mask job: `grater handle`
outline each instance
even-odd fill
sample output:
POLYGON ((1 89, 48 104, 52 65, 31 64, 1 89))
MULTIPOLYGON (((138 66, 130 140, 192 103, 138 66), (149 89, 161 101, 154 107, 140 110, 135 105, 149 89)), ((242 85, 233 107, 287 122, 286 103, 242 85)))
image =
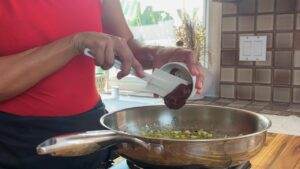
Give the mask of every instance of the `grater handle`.
MULTIPOLYGON (((153 78, 153 76, 151 74, 144 72, 144 76, 143 78, 139 78, 145 81, 150 82, 153 78)), ((91 50, 89 48, 85 48, 84 51, 84 55, 85 55, 93 59, 94 59, 94 57, 91 53, 91 50)), ((115 59, 114 62, 114 67, 117 69, 121 70, 122 66, 122 64, 119 60, 115 59)), ((136 71, 131 67, 130 72, 130 74, 135 76, 136 75, 136 71)))

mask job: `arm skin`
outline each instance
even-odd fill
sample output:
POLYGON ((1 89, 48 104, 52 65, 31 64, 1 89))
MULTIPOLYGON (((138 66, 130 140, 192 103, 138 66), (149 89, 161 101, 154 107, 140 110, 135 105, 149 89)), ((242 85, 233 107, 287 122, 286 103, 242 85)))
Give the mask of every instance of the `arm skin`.
MULTIPOLYGON (((24 92, 32 87, 40 81, 55 72, 61 68, 77 55, 83 53, 83 50, 87 47, 91 49, 95 58, 95 64, 105 69, 109 69, 113 64, 114 56, 119 55, 118 59, 122 62, 122 66, 121 70, 118 74, 118 78, 121 78, 129 74, 130 67, 135 68, 138 76, 143 76, 142 66, 140 64, 135 58, 130 49, 125 38, 130 39, 132 35, 128 29, 124 29, 124 33, 118 29, 117 33, 114 35, 123 35, 121 36, 111 36, 106 34, 94 32, 80 32, 53 42, 47 45, 38 47, 19 53, 8 56, 0 56, 0 102, 14 97, 24 92), (123 36, 124 35, 130 35, 128 36, 123 36)), ((107 3, 109 8, 115 3, 107 3)), ((116 25, 110 29, 115 32, 116 25)), ((121 19, 116 18, 118 22, 121 19)), ((123 25, 127 25, 125 21, 123 25)), ((116 16, 118 16, 118 12, 116 16)))
POLYGON ((66 38, 59 40, 42 47, 38 47, 16 54, 8 56, 4 56, 0 57, 0 102, 11 98, 23 92, 32 87, 41 80, 47 76, 52 74, 57 70, 63 67, 71 59, 78 54, 78 50, 73 47, 72 37, 66 37, 66 38))

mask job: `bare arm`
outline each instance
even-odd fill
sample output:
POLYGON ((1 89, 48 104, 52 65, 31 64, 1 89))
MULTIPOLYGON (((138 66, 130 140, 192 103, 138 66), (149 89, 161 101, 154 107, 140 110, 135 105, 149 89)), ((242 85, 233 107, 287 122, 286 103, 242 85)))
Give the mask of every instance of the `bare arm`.
POLYGON ((42 47, 35 48, 16 54, 8 56, 4 56, 0 57, 0 101, 2 101, 13 97, 23 92, 33 86, 45 77, 51 74, 57 70, 62 67, 74 56, 79 52, 72 46, 72 37, 68 37, 42 47))
POLYGON ((75 56, 83 52, 85 48, 90 48, 95 59, 95 64, 106 70, 113 66, 115 55, 121 56, 117 58, 122 62, 122 70, 118 73, 118 77, 121 78, 129 74, 130 67, 134 67, 138 76, 143 76, 143 68, 133 56, 126 42, 121 38, 97 32, 83 32, 56 41, 44 46, 31 49, 24 52, 8 56, 4 56, 0 57, 0 102, 14 97, 22 93, 36 84, 41 80, 53 73, 64 66, 67 63, 75 56))

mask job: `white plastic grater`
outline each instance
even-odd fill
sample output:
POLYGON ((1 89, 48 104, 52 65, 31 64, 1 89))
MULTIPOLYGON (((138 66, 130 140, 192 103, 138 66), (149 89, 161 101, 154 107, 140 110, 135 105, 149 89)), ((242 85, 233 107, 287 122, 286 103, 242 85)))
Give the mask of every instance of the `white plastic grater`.
MULTIPOLYGON (((144 72, 144 77, 142 78, 141 79, 147 82, 146 89, 148 91, 152 93, 154 93, 162 97, 164 97, 170 93, 177 87, 181 84, 188 85, 188 81, 173 75, 169 73, 159 69, 154 69, 153 73, 151 74, 144 72)), ((84 54, 89 57, 94 58, 92 54, 90 49, 86 48, 84 51, 84 54)), ((115 59, 114 63, 114 67, 118 69, 121 69, 121 62, 115 59)), ((135 69, 131 68, 130 73, 130 74, 135 75, 136 75, 135 69)))

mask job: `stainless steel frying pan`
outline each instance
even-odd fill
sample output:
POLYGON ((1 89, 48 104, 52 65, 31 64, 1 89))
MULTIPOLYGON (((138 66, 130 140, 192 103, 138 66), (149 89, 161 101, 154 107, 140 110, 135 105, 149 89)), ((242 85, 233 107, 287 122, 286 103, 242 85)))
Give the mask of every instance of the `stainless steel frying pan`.
POLYGON ((75 156, 88 154, 105 147, 117 144, 119 145, 118 153, 122 156, 129 159, 140 162, 159 165, 177 166, 196 165, 202 165, 208 167, 226 167, 238 165, 248 160, 257 154, 261 149, 265 142, 267 129, 271 126, 271 121, 265 117, 250 111, 214 106, 192 105, 188 105, 178 110, 170 110, 163 106, 149 106, 132 108, 126 109, 108 114, 102 117, 100 121, 108 130, 88 132, 56 137, 48 139, 37 147, 38 154, 51 154, 55 156, 75 156), (146 129, 144 128, 159 129, 190 130, 197 130, 202 129, 213 132, 216 138, 207 140, 185 140, 144 138, 141 133, 146 129))

